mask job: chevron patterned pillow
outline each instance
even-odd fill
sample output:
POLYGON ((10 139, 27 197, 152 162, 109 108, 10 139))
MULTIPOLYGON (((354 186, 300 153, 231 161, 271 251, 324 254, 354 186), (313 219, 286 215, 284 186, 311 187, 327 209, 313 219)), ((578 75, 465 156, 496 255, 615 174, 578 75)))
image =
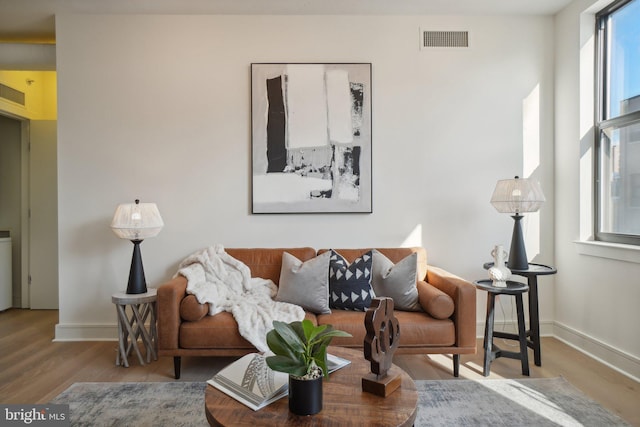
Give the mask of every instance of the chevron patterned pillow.
POLYGON ((331 254, 329 268, 329 286, 330 308, 358 311, 365 311, 369 308, 372 299, 375 295, 371 286, 372 251, 367 252, 350 264, 345 259, 343 256, 331 249, 331 254))

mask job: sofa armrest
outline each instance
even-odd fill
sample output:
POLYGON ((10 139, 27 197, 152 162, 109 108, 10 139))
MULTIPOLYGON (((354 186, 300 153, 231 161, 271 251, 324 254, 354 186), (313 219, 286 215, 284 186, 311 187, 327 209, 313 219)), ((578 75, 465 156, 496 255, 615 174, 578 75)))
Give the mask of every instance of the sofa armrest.
POLYGON ((187 279, 181 275, 160 286, 157 291, 157 307, 158 311, 157 316, 158 346, 158 350, 165 350, 178 349, 179 345, 179 331, 181 322, 180 311, 180 306, 181 302, 186 295, 187 279))
POLYGON ((455 310, 453 314, 453 320, 456 326, 456 346, 461 347, 476 348, 476 287, 471 283, 440 268, 428 266, 426 281, 433 286, 439 289, 450 296, 453 300, 455 305, 455 310))

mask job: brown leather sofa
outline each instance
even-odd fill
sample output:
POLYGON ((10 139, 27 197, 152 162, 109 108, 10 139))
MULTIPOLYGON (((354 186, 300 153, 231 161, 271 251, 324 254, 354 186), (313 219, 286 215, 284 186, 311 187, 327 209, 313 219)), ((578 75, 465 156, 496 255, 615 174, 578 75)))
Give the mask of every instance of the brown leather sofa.
MULTIPOLYGON (((428 266, 425 248, 416 247, 412 248, 381 248, 377 249, 395 264, 415 251, 418 255, 418 279, 417 284, 420 305, 425 311, 394 311, 400 325, 400 344, 396 354, 453 354, 453 375, 458 377, 461 354, 474 354, 476 350, 476 301, 475 288, 471 283, 434 266, 428 266), (454 311, 448 318, 437 318, 441 309, 454 311), (454 306, 447 309, 452 301, 454 306)), ((179 276, 158 287, 158 314, 157 318, 159 356, 174 356, 175 379, 180 378, 181 356, 240 356, 257 350, 238 333, 238 326, 232 315, 226 311, 212 316, 206 315, 208 306, 199 304, 194 296, 186 294, 187 280, 179 276)), ((270 279, 278 284, 281 270, 282 254, 285 250, 302 261, 309 260, 324 251, 302 246, 302 248, 290 248, 224 249, 229 255, 241 261, 250 268, 252 276, 270 279)), ((352 338, 334 338, 332 345, 362 349, 365 335, 364 312, 349 311, 333 309, 330 314, 315 314, 307 312, 305 317, 317 324, 328 324, 352 334, 352 338)), ((334 249, 351 262, 370 249, 334 249)))

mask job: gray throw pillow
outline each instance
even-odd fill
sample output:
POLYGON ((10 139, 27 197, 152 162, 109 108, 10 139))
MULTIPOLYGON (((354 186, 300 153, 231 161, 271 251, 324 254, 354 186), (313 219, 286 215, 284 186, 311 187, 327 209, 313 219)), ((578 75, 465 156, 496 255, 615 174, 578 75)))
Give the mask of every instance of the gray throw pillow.
POLYGON ((400 310, 411 311, 422 311, 419 301, 418 291, 416 286, 417 276, 417 253, 413 253, 402 260, 395 264, 384 255, 377 250, 373 250, 372 277, 372 287, 377 297, 389 297, 393 299, 395 308, 400 310))
POLYGON ((328 276, 330 256, 331 252, 326 252, 316 257, 305 262, 301 261, 289 253, 285 252, 283 254, 280 278, 278 291, 276 297, 276 301, 286 302, 298 305, 308 311, 318 314, 326 314, 331 313, 329 306, 329 281, 328 276))

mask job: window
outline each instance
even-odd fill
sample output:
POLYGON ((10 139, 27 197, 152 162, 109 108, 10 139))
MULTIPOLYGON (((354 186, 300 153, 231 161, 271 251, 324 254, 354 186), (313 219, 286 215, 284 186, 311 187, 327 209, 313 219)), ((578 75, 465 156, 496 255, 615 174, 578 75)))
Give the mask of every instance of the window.
POLYGON ((595 232, 596 240, 640 245, 640 0, 617 0, 596 15, 597 53, 596 159, 595 190, 595 232))

